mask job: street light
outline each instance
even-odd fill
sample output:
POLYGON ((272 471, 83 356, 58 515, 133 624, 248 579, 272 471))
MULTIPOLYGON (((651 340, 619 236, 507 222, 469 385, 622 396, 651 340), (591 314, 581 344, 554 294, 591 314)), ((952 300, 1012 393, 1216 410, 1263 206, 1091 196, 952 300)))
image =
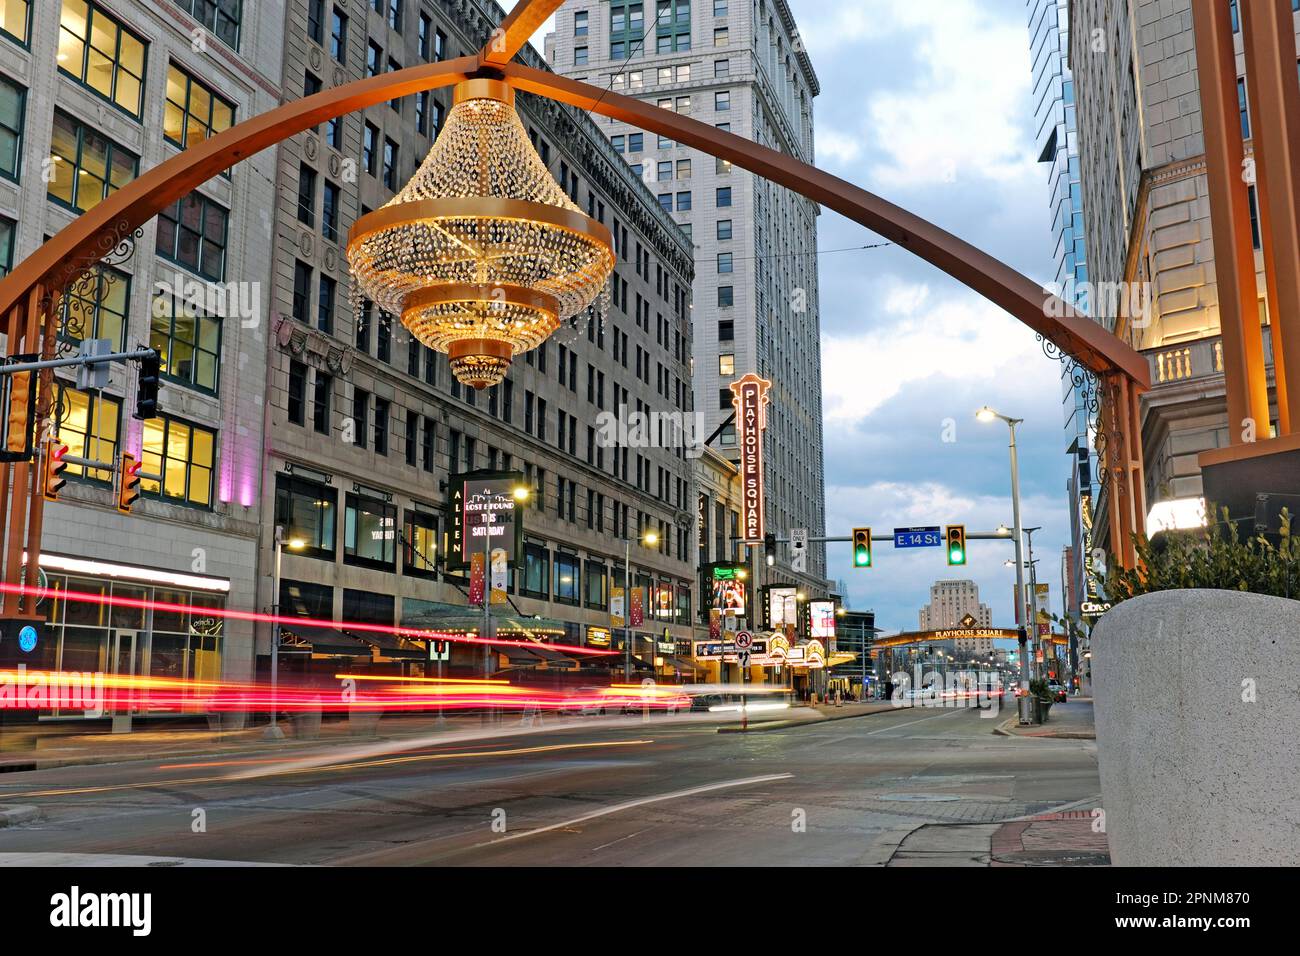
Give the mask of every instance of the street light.
MULTIPOLYGON (((624 537, 625 549, 623 613, 625 624, 625 670, 624 679, 626 683, 631 681, 631 648, 632 636, 630 614, 631 589, 630 570, 630 547, 632 539, 624 537)), ((658 544, 659 536, 655 531, 647 531, 637 539, 643 544, 652 547, 658 544)), ((650 660, 653 668, 653 653, 650 660)))
MULTIPOLYGON (((984 423, 990 423, 999 419, 1008 424, 1010 435, 1010 459, 1013 517, 1013 527, 1012 531, 1015 549, 1016 577, 1016 618, 1021 619, 1024 615, 1024 572, 1023 533, 1020 510, 1020 496, 1016 426, 1024 420, 1002 415, 987 405, 977 411, 976 416, 977 420, 984 423)), ((1022 645, 1022 658, 1020 672, 1022 693, 1027 696, 1029 687, 1028 666, 1022 645)))
POLYGON ((280 600, 281 560, 285 545, 295 551, 302 550, 306 545, 305 540, 297 536, 285 540, 283 526, 277 525, 274 530, 273 542, 274 547, 272 653, 271 679, 272 691, 270 722, 264 734, 265 739, 283 739, 284 735, 277 722, 278 700, 278 651, 280 643, 280 600))

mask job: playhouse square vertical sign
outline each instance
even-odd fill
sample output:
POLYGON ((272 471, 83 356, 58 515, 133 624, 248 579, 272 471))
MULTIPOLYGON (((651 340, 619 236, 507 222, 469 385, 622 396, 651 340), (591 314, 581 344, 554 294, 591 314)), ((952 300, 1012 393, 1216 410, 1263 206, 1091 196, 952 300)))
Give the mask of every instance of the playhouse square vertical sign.
POLYGON ((739 466, 742 485, 742 535, 747 542, 758 542, 764 539, 763 435, 766 425, 766 411, 772 383, 750 372, 730 385, 735 409, 738 446, 740 450, 739 466))

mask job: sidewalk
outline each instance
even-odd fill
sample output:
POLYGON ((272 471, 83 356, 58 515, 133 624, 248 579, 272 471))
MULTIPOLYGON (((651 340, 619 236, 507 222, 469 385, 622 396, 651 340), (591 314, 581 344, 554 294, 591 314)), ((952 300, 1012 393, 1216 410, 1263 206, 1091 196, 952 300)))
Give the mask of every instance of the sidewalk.
POLYGON ((966 825, 929 824, 921 827, 906 836, 886 865, 893 867, 941 866, 949 867, 1107 866, 1111 863, 1105 833, 1094 831, 1094 816, 1092 810, 1071 810, 996 824, 966 825))
POLYGON ((1053 704, 1045 724, 1019 727, 1018 716, 1014 715, 995 728, 995 732, 1005 736, 1026 737, 1042 737, 1062 739, 1095 739, 1094 713, 1092 698, 1070 698, 1066 703, 1053 704))

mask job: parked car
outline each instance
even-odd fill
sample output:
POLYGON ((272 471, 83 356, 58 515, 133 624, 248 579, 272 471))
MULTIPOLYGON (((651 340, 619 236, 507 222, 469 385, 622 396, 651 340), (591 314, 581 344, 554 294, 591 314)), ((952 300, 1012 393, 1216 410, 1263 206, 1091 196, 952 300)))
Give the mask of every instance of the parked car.
POLYGON ((1049 681, 1048 688, 1054 702, 1066 702, 1068 697, 1067 688, 1056 680, 1049 681))

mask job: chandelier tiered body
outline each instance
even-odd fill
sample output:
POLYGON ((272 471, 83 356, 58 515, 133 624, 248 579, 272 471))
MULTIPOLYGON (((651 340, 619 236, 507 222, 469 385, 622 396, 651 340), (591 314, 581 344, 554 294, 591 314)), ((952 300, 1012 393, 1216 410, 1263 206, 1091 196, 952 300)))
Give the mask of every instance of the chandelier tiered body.
POLYGON ((552 177, 531 144, 514 108, 514 89, 494 79, 471 79, 458 84, 446 124, 417 173, 389 203, 357 220, 350 233, 347 253, 354 280, 354 298, 361 295, 395 316, 422 343, 449 356, 453 374, 463 384, 480 389, 502 382, 514 356, 539 346, 565 321, 587 309, 604 291, 615 262, 609 230, 582 213, 552 177))

